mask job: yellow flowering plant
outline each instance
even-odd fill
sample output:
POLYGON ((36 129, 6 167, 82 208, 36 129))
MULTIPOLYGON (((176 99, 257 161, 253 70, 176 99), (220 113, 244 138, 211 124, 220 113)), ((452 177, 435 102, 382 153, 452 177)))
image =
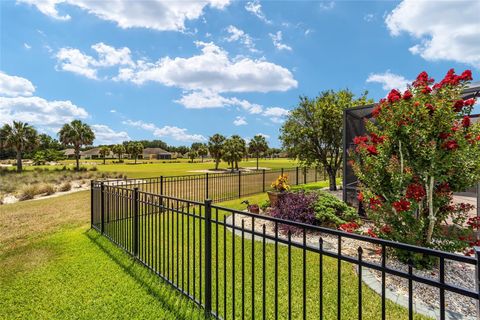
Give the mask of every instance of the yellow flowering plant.
POLYGON ((273 183, 272 181, 271 187, 275 190, 279 192, 282 192, 290 190, 290 186, 288 183, 288 179, 287 175, 280 175, 273 183))

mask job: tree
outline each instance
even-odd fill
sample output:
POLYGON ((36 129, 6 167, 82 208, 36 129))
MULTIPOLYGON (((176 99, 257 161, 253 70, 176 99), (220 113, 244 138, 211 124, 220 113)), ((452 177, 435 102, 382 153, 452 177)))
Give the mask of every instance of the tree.
POLYGON ((268 151, 268 144, 264 136, 262 135, 255 135, 251 141, 249 143, 249 152, 252 154, 256 157, 256 168, 258 171, 259 167, 259 157, 263 154, 268 151))
POLYGON ((136 165, 138 156, 139 155, 143 152, 144 147, 143 147, 142 143, 138 142, 129 142, 126 148, 127 153, 134 157, 136 165))
POLYGON ((208 147, 204 144, 202 144, 202 145, 198 147, 197 152, 200 157, 201 157, 202 161, 203 164, 204 158, 204 157, 208 155, 208 147))
POLYGON ((193 164, 194 159, 198 156, 197 152, 195 150, 191 149, 187 154, 188 157, 191 161, 193 164))
POLYGON ((208 149, 212 157, 214 158, 215 162, 215 170, 218 170, 218 167, 220 162, 222 158, 223 145, 224 145, 226 139, 223 135, 219 134, 215 134, 209 138, 208 145, 208 149))
POLYGON ((49 149, 57 150, 61 150, 62 149, 62 145, 57 140, 46 134, 39 134, 39 140, 38 149, 43 151, 49 149))
POLYGON ((0 143, 2 147, 11 148, 15 151, 16 155, 17 165, 17 172, 22 172, 22 156, 24 152, 31 150, 38 144, 38 136, 36 130, 31 126, 26 123, 15 121, 14 120, 12 125, 6 123, 0 130, 0 143))
POLYGON ((99 152, 103 159, 103 164, 107 163, 106 162, 106 158, 110 153, 111 151, 109 147, 107 146, 102 146, 99 151, 99 152))
POLYGON ((238 162, 242 160, 243 157, 246 153, 246 144, 244 139, 237 135, 233 135, 232 137, 226 140, 224 144, 222 154, 223 152, 223 159, 230 165, 232 169, 239 169, 238 162))
POLYGON ((126 151, 125 146, 122 144, 117 144, 112 147, 112 152, 118 156, 119 162, 122 162, 122 156, 126 151))
POLYGON ((360 98, 356 99, 353 93, 348 90, 342 90, 337 92, 331 91, 324 91, 317 97, 313 99, 304 96, 300 97, 300 101, 297 107, 291 111, 281 129, 281 139, 286 150, 291 157, 296 157, 304 166, 319 165, 323 165, 329 176, 329 180, 330 190, 336 190, 336 174, 342 162, 343 111, 348 108, 372 102, 367 99, 367 91, 360 98))
POLYGON ((77 172, 80 168, 79 163, 80 154, 80 150, 81 146, 86 145, 92 145, 95 138, 95 135, 90 126, 86 124, 79 120, 74 120, 69 124, 64 124, 58 133, 60 142, 67 146, 69 145, 73 146, 75 155, 76 163, 76 168, 77 172))
POLYGON ((462 100, 461 93, 472 79, 470 70, 456 76, 452 68, 442 81, 430 87, 434 80, 430 78, 426 72, 422 72, 403 94, 396 90, 392 90, 386 99, 382 99, 375 107, 372 113, 376 123, 370 121, 366 122, 367 135, 354 138, 356 146, 353 151, 352 167, 360 183, 360 193, 358 197, 378 227, 388 226, 389 232, 378 232, 381 237, 393 240, 446 250, 459 249, 454 247, 456 238, 445 238, 444 229, 439 225, 445 222, 462 226, 468 215, 469 205, 452 203, 452 193, 465 190, 480 180, 480 125, 471 121, 470 117, 475 99, 462 100))

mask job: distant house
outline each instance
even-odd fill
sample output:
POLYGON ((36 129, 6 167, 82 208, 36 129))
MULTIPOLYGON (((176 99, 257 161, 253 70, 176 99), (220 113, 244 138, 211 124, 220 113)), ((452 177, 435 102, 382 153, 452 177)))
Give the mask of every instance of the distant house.
MULTIPOLYGON (((81 152, 80 154, 82 159, 96 159, 103 158, 100 153, 101 148, 99 147, 91 149, 81 152)), ((110 150, 109 154, 106 155, 106 158, 109 158, 113 157, 113 154, 110 150)))
POLYGON ((71 159, 75 158, 75 150, 73 148, 69 148, 61 151, 66 158, 71 159))
POLYGON ((172 153, 171 153, 160 148, 144 148, 144 149, 142 153, 142 159, 148 160, 159 159, 171 159, 173 158, 172 153))

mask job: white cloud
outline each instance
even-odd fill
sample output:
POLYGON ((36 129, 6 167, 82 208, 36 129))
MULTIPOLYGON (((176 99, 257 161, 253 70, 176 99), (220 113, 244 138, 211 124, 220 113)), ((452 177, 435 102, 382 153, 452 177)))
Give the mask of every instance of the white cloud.
POLYGON ((271 121, 275 123, 282 123, 284 119, 284 117, 288 115, 289 114, 289 110, 283 108, 277 107, 269 107, 263 112, 263 116, 270 118, 271 121))
POLYGON ((159 127, 152 123, 148 123, 141 121, 137 121, 128 120, 121 122, 124 124, 135 127, 140 128, 144 130, 152 132, 153 135, 160 138, 164 137, 168 137, 173 139, 173 140, 185 142, 203 142, 207 140, 203 135, 197 134, 189 134, 187 129, 173 126, 169 126, 159 127))
POLYGON ((319 3, 319 5, 320 9, 325 11, 332 10, 335 6, 335 2, 333 1, 323 1, 319 3))
POLYGON ((446 60, 469 64, 480 69, 480 23, 479 13, 480 9, 480 1, 426 1, 404 0, 386 17, 385 22, 392 35, 397 36, 406 31, 420 42, 409 49, 413 54, 417 54, 429 61, 446 60))
POLYGON ((71 101, 49 101, 39 97, 0 97, 0 123, 8 123, 14 120, 23 122, 44 127, 57 128, 66 123, 79 118, 86 118, 88 114, 86 110, 73 104, 71 101))
POLYGON ((385 90, 398 89, 403 91, 407 86, 407 84, 411 83, 412 81, 405 78, 403 76, 392 73, 388 70, 383 73, 373 73, 369 75, 366 81, 368 83, 378 83, 382 84, 382 88, 385 90))
POLYGON ((364 21, 368 22, 372 22, 375 18, 375 15, 371 13, 367 14, 365 14, 363 18, 364 20, 364 21))
POLYGON ((237 126, 247 125, 248 124, 245 118, 246 117, 238 116, 237 116, 233 122, 234 125, 237 126))
POLYGON ((269 138, 270 140, 270 135, 262 133, 258 133, 256 134, 264 137, 264 138, 268 140, 269 138))
POLYGON ((259 18, 259 19, 268 24, 270 24, 273 22, 269 20, 268 20, 262 10, 261 5, 259 0, 252 0, 254 1, 247 2, 245 6, 245 9, 249 12, 253 14, 259 18))
POLYGON ((226 30, 229 34, 229 35, 225 40, 229 42, 238 41, 243 44, 252 52, 259 52, 255 47, 255 45, 252 38, 248 34, 232 25, 229 25, 226 30))
POLYGON ((127 132, 123 131, 117 132, 112 129, 108 126, 99 124, 95 124, 90 126, 95 134, 95 144, 116 144, 121 143, 125 141, 131 140, 127 132))
POLYGON ((35 88, 31 82, 27 79, 21 77, 15 76, 11 76, 1 71, 0 72, 0 96, 14 97, 23 96, 31 96, 35 92, 35 88))
POLYGON ((116 80, 128 80, 140 85, 149 81, 158 82, 167 86, 172 86, 187 90, 208 90, 214 92, 259 92, 282 91, 297 87, 297 82, 290 71, 283 67, 261 59, 253 59, 242 57, 231 59, 226 51, 214 44, 196 41, 196 45, 202 50, 201 54, 187 58, 174 58, 166 57, 159 60, 155 63, 140 62, 135 69, 131 68, 122 68, 116 80))
POLYGON ((291 51, 292 49, 291 47, 283 43, 282 44, 282 40, 283 36, 281 31, 277 31, 277 32, 278 33, 274 34, 269 33, 270 36, 275 47, 279 50, 284 50, 291 51))
POLYGON ((126 28, 139 27, 164 31, 185 31, 185 21, 195 20, 202 16, 206 6, 218 9, 223 9, 229 4, 229 0, 180 1, 165 1, 159 0, 141 1, 119 0, 100 1, 82 0, 17 0, 34 6, 42 13, 56 19, 63 20, 68 20, 72 17, 68 15, 60 15, 57 9, 57 5, 63 3, 78 7, 96 16, 101 19, 114 22, 121 28, 126 28))
POLYGON ((227 106, 237 106, 248 112, 252 114, 260 114, 263 110, 263 106, 250 102, 246 100, 242 100, 235 97, 229 98, 222 96, 215 92, 207 91, 194 91, 187 94, 184 94, 181 99, 174 101, 190 109, 220 108, 227 106))
POLYGON ((24 43, 23 45, 26 50, 30 50, 32 48, 31 45, 27 44, 29 43, 24 43))
POLYGON ((0 124, 9 123, 14 120, 24 122, 44 128, 55 130, 65 123, 80 118, 80 119, 87 118, 88 114, 86 110, 77 106, 70 101, 49 101, 40 97, 34 96, 35 88, 29 80, 17 76, 13 76, 0 72, 0 124))
POLYGON ((131 58, 131 53, 129 48, 125 47, 117 49, 103 43, 98 43, 91 46, 91 48, 98 54, 98 59, 80 52, 80 50, 72 48, 62 48, 56 53, 57 63, 57 68, 63 70, 79 74, 91 79, 98 79, 97 73, 99 68, 106 68, 116 66, 133 66, 134 64, 131 58))

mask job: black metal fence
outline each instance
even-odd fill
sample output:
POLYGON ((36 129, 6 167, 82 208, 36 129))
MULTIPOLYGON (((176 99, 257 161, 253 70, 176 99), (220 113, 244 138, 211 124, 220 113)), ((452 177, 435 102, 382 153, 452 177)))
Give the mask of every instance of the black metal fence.
POLYGON ((443 319, 477 319, 477 314, 458 315, 450 310, 453 304, 460 303, 467 306, 466 310, 478 311, 479 291, 478 285, 479 267, 478 252, 476 258, 468 257, 339 231, 216 206, 209 199, 201 202, 176 198, 118 185, 92 182, 92 226, 177 290, 203 308, 208 316, 221 319, 363 319, 425 319, 429 317, 443 319), (402 250, 433 258, 438 266, 438 272, 426 273, 415 269, 410 265, 400 268, 390 257, 391 250, 402 250), (413 293, 419 291, 424 295, 427 289, 435 293, 434 306, 426 309, 413 293), (452 271, 460 266, 464 276, 473 279, 469 285, 448 282, 452 271), (406 296, 391 294, 388 281, 393 278, 405 282, 406 296))
POLYGON ((188 200, 201 201, 208 198, 216 202, 230 200, 241 197, 271 190, 271 184, 280 174, 284 174, 288 176, 288 180, 291 185, 296 185, 321 181, 329 179, 325 171, 317 168, 293 167, 291 168, 268 170, 263 170, 248 172, 218 173, 212 173, 178 176, 165 176, 149 178, 105 180, 104 183, 110 186, 119 186, 132 189, 136 187, 142 191, 174 197, 188 200))

